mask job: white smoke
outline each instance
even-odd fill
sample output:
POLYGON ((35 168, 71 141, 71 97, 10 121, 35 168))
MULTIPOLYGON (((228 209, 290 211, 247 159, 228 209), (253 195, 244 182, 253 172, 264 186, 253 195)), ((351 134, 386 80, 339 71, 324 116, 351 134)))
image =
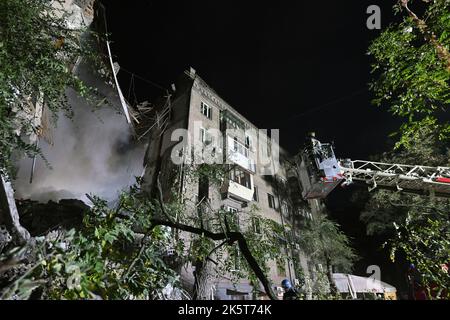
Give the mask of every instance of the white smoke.
MULTIPOLYGON (((17 178, 14 184, 16 191, 16 199, 30 199, 45 202, 52 200, 56 201, 62 199, 74 198, 89 202, 85 194, 93 194, 111 202, 116 199, 121 190, 135 183, 135 177, 142 175, 145 150, 146 146, 142 143, 138 144, 132 138, 131 130, 123 115, 109 103, 96 111, 82 99, 69 90, 68 95, 69 103, 73 106, 74 117, 70 119, 61 114, 58 119, 56 127, 53 131, 53 146, 41 140, 39 146, 52 168, 50 169, 41 158, 37 157, 32 184, 29 182, 32 163, 31 159, 25 158, 20 161, 17 178)), ((117 100, 111 87, 102 87, 107 93, 108 102, 113 100, 117 108, 117 100)))

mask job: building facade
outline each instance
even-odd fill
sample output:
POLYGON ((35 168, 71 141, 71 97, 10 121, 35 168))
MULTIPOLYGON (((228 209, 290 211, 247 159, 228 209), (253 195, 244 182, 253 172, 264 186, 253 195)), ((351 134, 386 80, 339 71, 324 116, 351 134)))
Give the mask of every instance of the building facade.
MULTIPOLYGON (((279 146, 275 132, 261 131, 226 102, 196 74, 192 67, 190 71, 186 71, 172 87, 173 91, 158 104, 159 110, 148 134, 149 145, 145 161, 146 168, 143 181, 144 190, 151 192, 159 179, 165 198, 170 196, 171 189, 177 180, 178 191, 182 198, 191 203, 192 214, 196 214, 196 208, 200 202, 206 201, 210 208, 220 208, 230 213, 238 223, 239 228, 251 228, 258 233, 258 227, 251 218, 251 211, 258 207, 258 214, 277 222, 284 230, 279 236, 282 244, 280 248, 286 257, 285 261, 268 261, 269 277, 273 285, 273 290, 282 296, 280 285, 282 280, 288 278, 295 284, 297 277, 296 272, 308 273, 307 259, 298 248, 293 246, 288 240, 295 232, 295 214, 298 210, 291 200, 292 195, 287 189, 292 177, 286 164, 287 153, 279 146), (222 163, 230 168, 229 176, 219 188, 186 177, 186 162, 197 164, 206 163, 222 163)), ((233 274, 213 275, 210 281, 210 297, 217 299, 255 299, 250 282, 244 279, 233 284, 233 274)), ((195 266, 188 264, 181 269, 183 283, 187 289, 193 287, 195 266)))

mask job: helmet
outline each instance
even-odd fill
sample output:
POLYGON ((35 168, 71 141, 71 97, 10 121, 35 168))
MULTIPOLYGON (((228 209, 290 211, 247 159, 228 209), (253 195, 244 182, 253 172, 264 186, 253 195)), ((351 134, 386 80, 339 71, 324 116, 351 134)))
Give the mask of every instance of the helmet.
POLYGON ((282 287, 286 289, 288 289, 292 287, 292 286, 291 282, 287 279, 284 279, 281 283, 282 287))

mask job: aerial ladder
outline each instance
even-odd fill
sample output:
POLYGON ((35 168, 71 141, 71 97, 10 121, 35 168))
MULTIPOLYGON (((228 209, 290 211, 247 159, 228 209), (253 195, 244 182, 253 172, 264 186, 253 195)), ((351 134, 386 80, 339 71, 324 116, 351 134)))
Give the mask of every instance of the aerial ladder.
POLYGON ((409 193, 426 194, 442 197, 450 197, 450 167, 437 167, 418 165, 410 165, 391 163, 384 163, 365 160, 337 159, 334 153, 333 145, 329 143, 321 143, 312 133, 301 155, 300 168, 300 179, 303 187, 302 196, 306 199, 320 199, 324 198, 339 185, 344 187, 353 184, 362 184, 368 186, 369 192, 377 188, 409 193))

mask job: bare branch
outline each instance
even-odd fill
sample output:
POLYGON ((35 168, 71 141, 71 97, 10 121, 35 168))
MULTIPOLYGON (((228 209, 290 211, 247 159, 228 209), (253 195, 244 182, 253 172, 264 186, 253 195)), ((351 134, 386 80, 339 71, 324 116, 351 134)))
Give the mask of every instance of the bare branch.
POLYGON ((399 0, 402 6, 408 13, 408 14, 412 19, 416 25, 416 26, 424 36, 424 39, 432 45, 433 45, 437 52, 438 56, 446 65, 447 71, 450 71, 450 54, 446 47, 439 42, 437 37, 434 32, 430 30, 428 26, 424 20, 419 18, 408 6, 409 0, 399 0))
POLYGON ((214 233, 204 229, 182 224, 174 222, 157 219, 151 219, 151 223, 155 226, 158 225, 162 225, 177 229, 183 231, 203 236, 217 241, 224 240, 229 243, 238 242, 239 248, 246 260, 250 267, 253 271, 259 280, 262 284, 268 296, 273 300, 278 300, 272 289, 268 280, 263 271, 260 267, 258 263, 252 254, 249 248, 246 240, 242 233, 238 232, 220 233, 214 233))

